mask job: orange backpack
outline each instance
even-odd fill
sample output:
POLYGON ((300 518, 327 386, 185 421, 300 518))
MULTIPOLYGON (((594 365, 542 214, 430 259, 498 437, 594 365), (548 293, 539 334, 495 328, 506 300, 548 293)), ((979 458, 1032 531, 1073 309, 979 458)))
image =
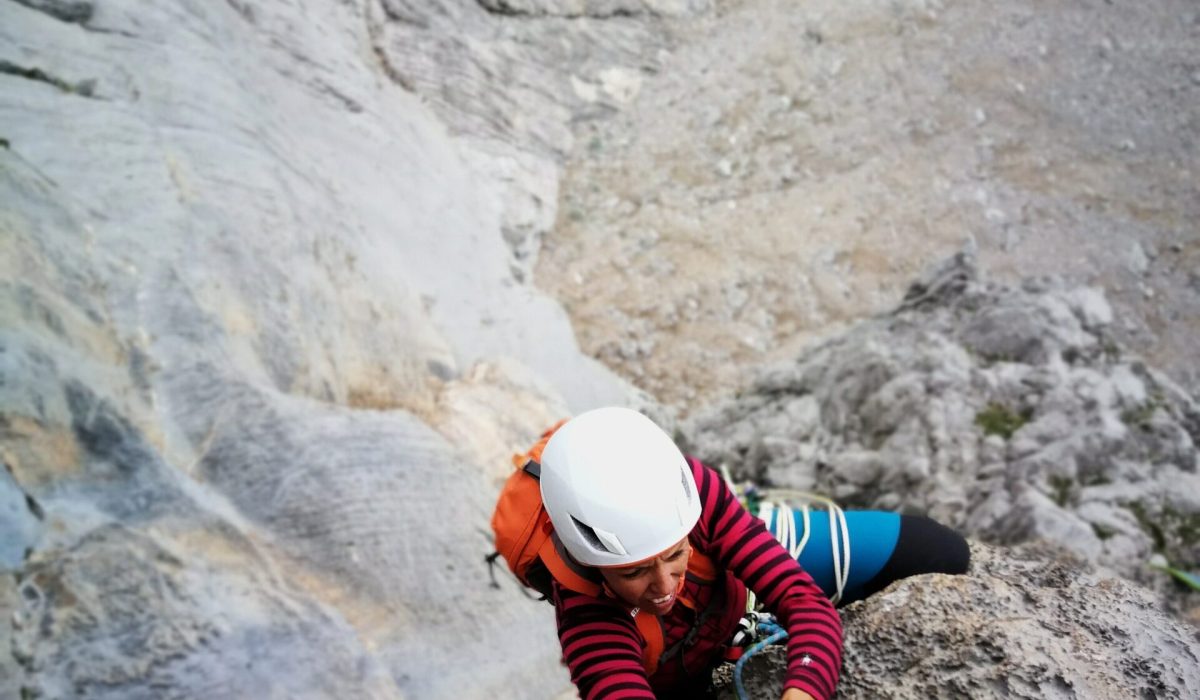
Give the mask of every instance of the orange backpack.
MULTIPOLYGON (((512 460, 515 470, 501 490, 491 523, 495 538, 495 552, 486 558, 491 566, 497 557, 503 557, 509 568, 521 583, 549 598, 551 577, 561 585, 576 592, 597 597, 602 597, 602 585, 586 577, 559 553, 553 534, 553 526, 542 502, 540 488, 540 458, 549 439, 568 419, 562 419, 545 431, 540 438, 526 453, 513 455, 512 460)), ((643 661, 648 676, 653 675, 663 654, 664 646, 663 630, 659 619, 650 612, 638 610, 633 613, 635 623, 646 642, 643 661)), ((693 549, 688 564, 688 573, 707 582, 716 578, 715 566, 709 558, 693 549)), ((680 602, 695 607, 681 597, 680 602)))

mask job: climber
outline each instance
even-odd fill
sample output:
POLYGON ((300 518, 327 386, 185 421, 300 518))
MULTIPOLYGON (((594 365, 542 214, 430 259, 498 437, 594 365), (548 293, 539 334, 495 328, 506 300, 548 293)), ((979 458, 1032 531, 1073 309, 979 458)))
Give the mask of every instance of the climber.
MULTIPOLYGON (((670 438, 647 417, 625 408, 601 408, 579 415, 547 433, 529 461, 540 480, 540 497, 553 528, 535 561, 551 573, 542 589, 555 607, 562 655, 582 698, 706 698, 712 669, 722 660, 746 610, 748 588, 787 633, 788 662, 782 700, 827 699, 834 694, 841 662, 842 629, 830 595, 845 603, 879 590, 895 579, 923 572, 963 573, 969 556, 964 539, 931 520, 878 512, 851 512, 838 522, 782 508, 762 521, 742 507, 728 483, 715 471, 682 454, 670 438), (806 525, 810 528, 801 551, 785 549, 767 527, 792 529, 806 525), (830 554, 840 537, 845 552, 830 554)), ((515 571, 516 555, 504 554, 515 571)))

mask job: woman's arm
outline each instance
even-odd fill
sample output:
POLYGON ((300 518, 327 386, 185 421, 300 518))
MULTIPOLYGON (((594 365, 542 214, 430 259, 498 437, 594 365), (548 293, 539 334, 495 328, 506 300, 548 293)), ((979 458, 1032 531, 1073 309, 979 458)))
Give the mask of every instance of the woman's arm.
POLYGON ((698 536, 705 552, 722 566, 728 569, 751 589, 777 617, 781 625, 788 633, 788 667, 785 690, 802 692, 818 700, 826 700, 834 694, 841 665, 842 633, 840 618, 829 601, 808 575, 766 529, 763 523, 744 509, 718 474, 695 460, 689 458, 703 505, 700 522, 694 534, 698 536))
POLYGON ((631 616, 618 604, 571 591, 554 582, 552 594, 558 625, 558 632, 564 658, 574 682, 584 700, 612 699, 653 700, 655 696, 647 679, 643 662, 644 643, 631 616))

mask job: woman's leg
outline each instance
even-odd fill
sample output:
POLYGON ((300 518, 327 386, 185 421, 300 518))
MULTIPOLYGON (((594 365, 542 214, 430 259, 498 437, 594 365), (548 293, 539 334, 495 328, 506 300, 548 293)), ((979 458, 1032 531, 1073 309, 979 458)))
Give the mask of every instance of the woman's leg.
POLYGON ((885 588, 894 581, 913 575, 929 573, 964 574, 968 570, 970 556, 969 545, 961 535, 947 527, 927 517, 905 515, 900 518, 900 532, 893 551, 884 567, 862 587, 861 597, 866 597, 885 588))
MULTIPOLYGON (((895 580, 920 573, 965 573, 969 560, 969 550, 965 539, 953 531, 926 517, 901 515, 882 511, 845 511, 850 547, 849 569, 839 606, 861 599, 884 588, 895 580)), ((814 509, 809 516, 809 539, 798 561, 827 595, 832 596, 837 592, 829 515, 827 511, 814 509)), ((799 511, 793 511, 796 532, 804 533, 803 514, 799 511)), ((772 532, 777 532, 777 524, 773 516, 769 526, 772 532)), ((839 560, 845 562, 844 552, 839 560)))

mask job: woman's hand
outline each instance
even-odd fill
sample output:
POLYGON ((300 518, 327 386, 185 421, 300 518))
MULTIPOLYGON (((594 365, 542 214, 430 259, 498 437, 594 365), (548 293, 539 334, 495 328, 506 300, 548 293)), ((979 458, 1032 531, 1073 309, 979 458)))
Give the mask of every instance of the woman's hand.
POLYGON ((781 700, 814 700, 814 698, 809 694, 796 688, 788 688, 783 694, 781 700))

